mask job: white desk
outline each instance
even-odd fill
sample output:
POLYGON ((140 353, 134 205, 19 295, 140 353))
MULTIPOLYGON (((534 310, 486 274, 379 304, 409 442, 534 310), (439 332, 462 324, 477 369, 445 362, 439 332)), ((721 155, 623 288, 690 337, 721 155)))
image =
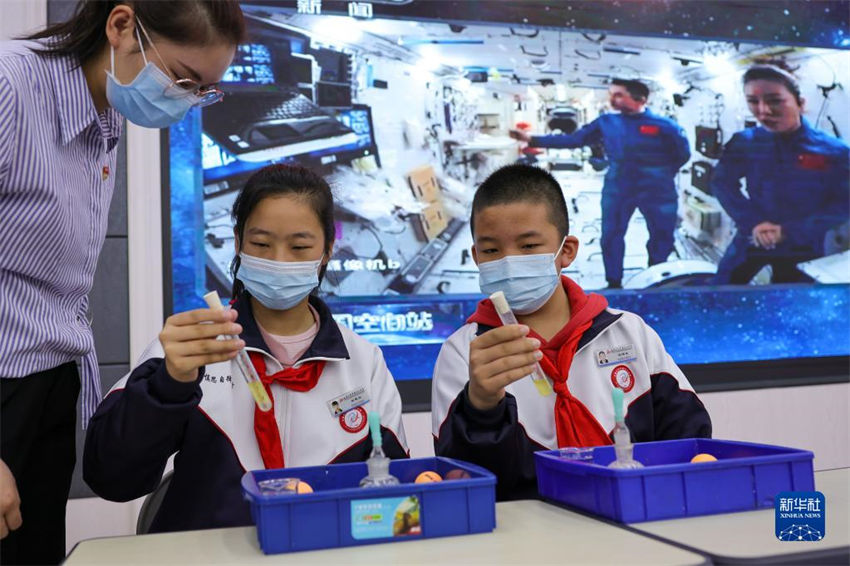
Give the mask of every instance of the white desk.
POLYGON ((804 262, 798 264, 798 268, 819 283, 824 284, 833 284, 850 283, 850 249, 846 251, 804 262))
POLYGON ((773 509, 630 524, 632 530, 670 542, 709 556, 715 564, 746 563, 789 564, 799 564, 808 561, 818 561, 830 556, 846 556, 850 550, 850 499, 847 494, 850 489, 850 468, 815 472, 815 489, 823 493, 826 501, 826 537, 820 542, 782 542, 775 537, 775 513, 773 509))
POLYGON ((458 563, 471 564, 612 564, 695 565, 708 563, 702 556, 573 512, 537 501, 497 503, 497 529, 491 533, 420 540, 286 554, 264 555, 258 545, 255 528, 249 527, 97 539, 80 542, 64 563, 69 566, 88 564, 308 564, 427 564, 433 566, 458 563))
POLYGON ((518 148, 518 142, 512 138, 506 137, 479 137, 467 142, 458 144, 455 149, 466 152, 491 151, 500 151, 518 148))

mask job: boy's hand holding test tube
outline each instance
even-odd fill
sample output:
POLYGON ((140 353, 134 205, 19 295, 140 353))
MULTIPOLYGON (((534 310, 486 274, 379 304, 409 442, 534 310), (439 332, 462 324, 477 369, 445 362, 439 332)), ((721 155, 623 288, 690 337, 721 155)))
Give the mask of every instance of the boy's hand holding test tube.
POLYGON ((551 394, 551 387, 539 367, 538 361, 543 355, 539 348, 541 344, 537 339, 527 337, 529 330, 527 326, 518 324, 505 299, 503 293, 497 291, 491 298, 503 324, 477 337, 470 343, 469 364, 469 387, 468 392, 470 401, 476 409, 485 410, 493 408, 504 398, 506 386, 518 380, 532 375, 539 376, 544 382, 537 390, 542 394, 551 394))

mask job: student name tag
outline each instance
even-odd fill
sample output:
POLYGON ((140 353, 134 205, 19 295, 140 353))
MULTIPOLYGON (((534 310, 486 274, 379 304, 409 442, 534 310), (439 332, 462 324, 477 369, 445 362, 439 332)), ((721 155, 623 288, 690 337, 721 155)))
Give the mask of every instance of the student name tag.
POLYGON ((331 416, 335 418, 344 413, 350 410, 365 404, 369 401, 365 387, 359 387, 340 396, 330 400, 327 403, 331 416))
POLYGON ((596 351, 596 359, 598 367, 602 367, 616 364, 620 364, 637 359, 637 352, 634 344, 629 344, 609 348, 601 349, 596 351))

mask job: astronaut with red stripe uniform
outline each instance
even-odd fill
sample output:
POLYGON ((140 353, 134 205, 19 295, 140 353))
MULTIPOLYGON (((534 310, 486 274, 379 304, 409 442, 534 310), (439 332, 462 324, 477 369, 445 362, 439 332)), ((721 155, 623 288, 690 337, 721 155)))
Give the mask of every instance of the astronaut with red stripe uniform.
POLYGON ((493 471, 498 477, 497 497, 502 500, 537 496, 533 451, 570 446, 595 446, 613 443, 610 436, 615 423, 610 391, 617 386, 625 392, 626 421, 635 442, 711 436, 710 418, 690 383, 666 351, 658 335, 636 314, 609 308, 604 296, 585 293, 575 282, 559 273, 575 259, 579 240, 567 234, 567 210, 559 184, 545 170, 514 164, 495 172, 478 188, 472 206, 473 256, 480 269, 480 285, 485 294, 503 290, 520 324, 502 326, 490 299, 482 300, 472 317, 444 343, 435 366, 432 384, 432 426, 436 454, 470 461, 493 471), (537 360, 554 388, 554 393, 543 397, 528 376, 537 360))
POLYGON ((796 79, 784 70, 771 66, 759 65, 750 68, 743 77, 745 95, 749 108, 761 125, 736 132, 727 144, 711 179, 712 191, 735 223, 737 231, 719 264, 715 283, 747 284, 764 265, 771 264, 773 283, 808 281, 807 277, 796 267, 798 263, 825 255, 825 242, 827 233, 850 221, 850 149, 846 143, 813 128, 802 115, 804 104, 796 79), (746 182, 746 193, 742 192, 741 179, 746 182))
POLYGON ((649 96, 649 88, 640 81, 614 79, 609 87, 610 105, 617 113, 603 114, 574 133, 539 136, 530 136, 525 132, 511 131, 512 136, 529 143, 530 147, 574 148, 602 143, 609 164, 601 194, 602 224, 600 241, 606 278, 611 288, 619 288, 622 283, 625 246, 624 239, 631 216, 638 208, 646 221, 649 237, 646 247, 649 266, 665 262, 674 249, 674 232, 676 227, 678 198, 674 181, 679 169, 690 159, 690 151, 688 141, 681 127, 672 120, 655 114, 645 107, 649 96))

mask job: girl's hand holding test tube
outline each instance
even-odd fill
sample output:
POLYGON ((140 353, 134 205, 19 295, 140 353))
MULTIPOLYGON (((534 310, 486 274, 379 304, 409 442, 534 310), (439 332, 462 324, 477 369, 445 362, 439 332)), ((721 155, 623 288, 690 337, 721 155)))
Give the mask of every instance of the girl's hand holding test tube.
MULTIPOLYGON (((239 340, 242 344, 235 357, 235 365, 238 372, 244 379, 257 405, 260 410, 266 412, 272 409, 273 405, 269 394, 262 382, 247 353, 244 349, 245 345, 243 341, 239 340)), ((211 291, 204 295, 204 300, 213 311, 221 312, 224 308, 217 291, 211 291)), ((225 333, 220 338, 225 341, 234 341, 238 336, 225 333)))
POLYGON ((192 382, 198 378, 198 368, 213 363, 235 358, 238 353, 246 344, 240 339, 217 340, 218 335, 227 335, 238 336, 242 331, 242 326, 236 323, 237 312, 233 310, 215 310, 208 308, 182 312, 168 317, 158 337, 164 349, 166 370, 173 379, 183 382, 192 382))
POLYGON ((527 326, 518 324, 507 324, 488 331, 477 337, 470 343, 469 362, 469 384, 468 393, 470 401, 475 408, 481 410, 493 409, 504 398, 506 386, 530 375, 536 370, 537 362, 543 355, 539 348, 541 344, 537 339, 527 337, 529 330, 527 326))

